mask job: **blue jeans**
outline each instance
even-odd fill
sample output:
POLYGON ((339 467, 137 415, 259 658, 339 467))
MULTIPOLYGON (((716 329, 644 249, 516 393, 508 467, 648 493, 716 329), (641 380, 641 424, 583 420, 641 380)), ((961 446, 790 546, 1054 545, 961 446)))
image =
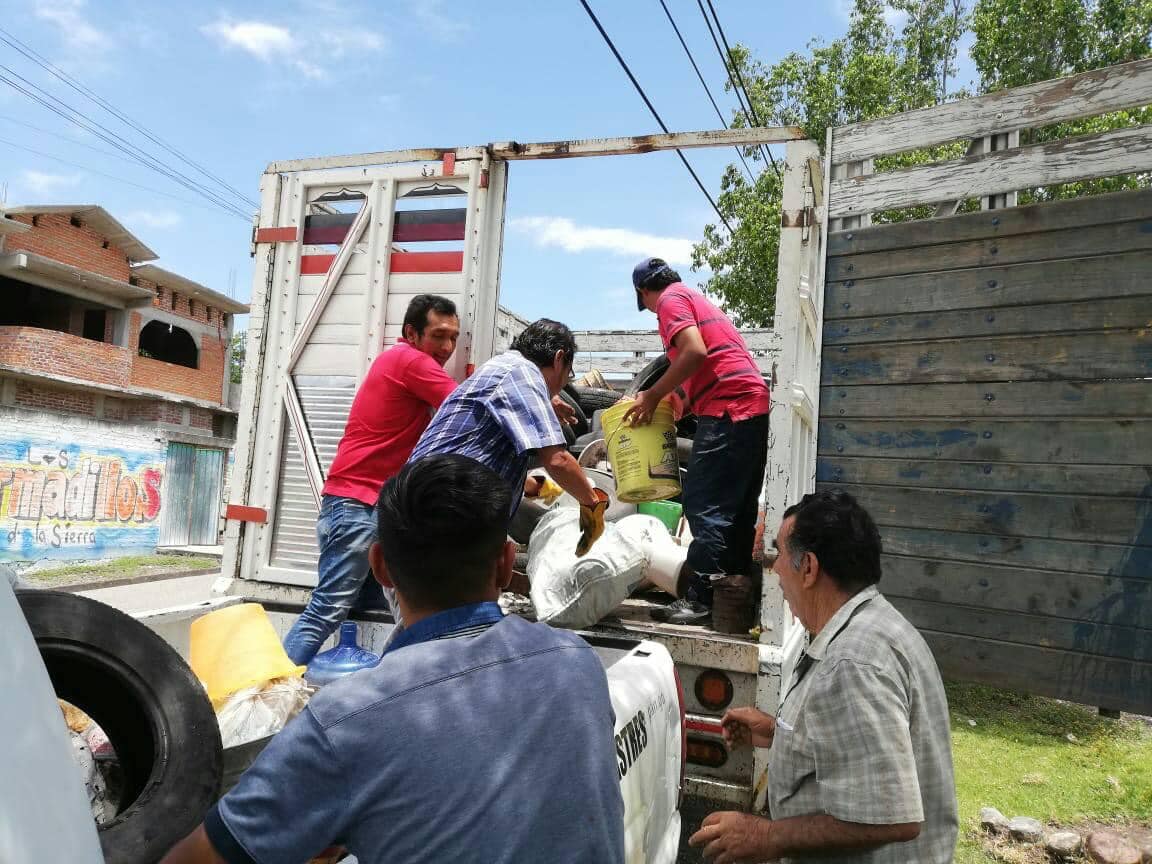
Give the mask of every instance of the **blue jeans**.
POLYGON ((693 574, 687 593, 688 598, 711 606, 711 575, 746 574, 752 572, 755 531, 759 496, 763 483, 767 456, 768 418, 766 414, 736 422, 727 417, 699 417, 693 445, 691 462, 684 485, 682 499, 684 510, 693 538, 687 554, 687 563, 693 574))
POLYGON ((317 532, 319 551, 318 584, 313 590, 307 606, 295 623, 284 641, 284 647, 291 660, 298 665, 306 665, 328 638, 348 616, 353 608, 396 608, 371 574, 368 552, 377 535, 375 508, 351 498, 324 495, 317 524, 317 532))

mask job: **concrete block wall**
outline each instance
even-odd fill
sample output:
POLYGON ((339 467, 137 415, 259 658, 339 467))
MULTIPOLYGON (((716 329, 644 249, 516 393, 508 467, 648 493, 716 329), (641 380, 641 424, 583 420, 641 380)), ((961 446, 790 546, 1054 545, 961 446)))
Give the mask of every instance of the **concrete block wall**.
POLYGON ((37 215, 17 214, 8 218, 30 225, 36 224, 32 231, 6 236, 4 246, 6 253, 24 251, 45 256, 61 262, 126 282, 130 274, 130 264, 124 251, 110 243, 104 248, 106 238, 83 223, 78 227, 71 224, 71 216, 67 214, 43 214, 37 215))

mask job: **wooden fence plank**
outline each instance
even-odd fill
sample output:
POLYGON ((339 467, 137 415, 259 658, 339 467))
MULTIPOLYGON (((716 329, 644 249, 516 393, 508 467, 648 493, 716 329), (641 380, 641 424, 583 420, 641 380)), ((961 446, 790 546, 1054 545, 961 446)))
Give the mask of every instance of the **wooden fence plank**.
POLYGON ((1012 307, 995 310, 974 309, 890 315, 824 322, 824 346, 834 345, 985 336, 1138 328, 1152 325, 1152 297, 1100 299, 1094 298, 1080 302, 1012 307))
MULTIPOLYGON (((632 352, 636 351, 655 352, 664 352, 664 347, 657 331, 639 330, 582 330, 573 332, 580 352, 632 352)), ((781 343, 780 336, 770 329, 740 330, 747 347, 751 350, 778 351, 781 343)))
POLYGON ((1051 185, 1152 170, 1152 124, 1063 139, 876 174, 832 180, 829 202, 829 218, 841 218, 934 203, 939 201, 983 196, 1038 186, 1051 185))
POLYGON ((994 417, 1119 417, 1152 416, 1152 380, 1053 382, 1046 381, 1016 382, 884 385, 827 386, 821 388, 821 415, 831 418, 963 417, 967 418, 994 417))
POLYGON ((1152 296, 1152 283, 1146 275, 1152 271, 1152 251, 1094 257, 865 279, 829 282, 825 289, 825 322, 880 315, 930 313, 936 310, 983 309, 1076 301, 1089 297, 1100 300, 1112 297, 1152 296))
POLYGON ((829 234, 827 255, 831 257, 1008 236, 1150 218, 1152 214, 1152 190, 1132 190, 1052 202, 1039 203, 994 211, 983 211, 944 218, 913 220, 901 223, 880 225, 829 234))
POLYGON ((822 353, 821 382, 825 385, 850 384, 909 384, 987 381, 1084 380, 1152 377, 1152 329, 1144 329, 1068 334, 998 337, 877 344, 829 346, 822 353))
POLYGON ((886 527, 881 530, 884 552, 898 555, 930 557, 959 562, 971 562, 1041 570, 1092 574, 1146 580, 1152 569, 1152 556, 1147 547, 1132 547, 1110 544, 1011 537, 992 534, 969 533, 910 528, 886 527))
POLYGON ((846 420, 822 419, 818 429, 819 455, 854 456, 1024 463, 1132 465, 1142 469, 1152 464, 1152 440, 1146 422, 1130 420, 1101 420, 1095 419, 1040 421, 982 420, 940 420, 911 418, 904 420, 846 420))
POLYGON ((1152 499, 1152 468, 1135 470, 1130 466, 1047 465, 1043 464, 902 459, 849 458, 822 456, 817 461, 816 482, 836 486, 854 484, 958 489, 988 492, 1025 492, 1063 494, 1073 491, 1080 495, 1116 496, 1152 499))
POLYGON ((963 491, 891 486, 862 486, 839 483, 817 485, 818 489, 839 488, 852 494, 872 515, 878 525, 995 534, 1004 536, 1061 539, 1075 541, 1090 537, 1097 542, 1148 546, 1152 557, 1152 500, 1093 496, 963 491))
POLYGON ((988 641, 971 637, 925 631, 923 635, 933 651, 942 674, 946 679, 965 680, 1113 709, 1145 714, 1152 710, 1152 664, 1100 657, 1038 646, 1028 646, 988 641))
POLYGON ((1152 249, 1152 218, 1094 226, 936 245, 910 250, 897 250, 838 257, 827 262, 827 281, 852 280, 927 272, 933 272, 1104 255, 1152 249))
POLYGON ((952 141, 1047 125, 1152 103, 1152 59, 1132 62, 922 109, 835 128, 832 137, 832 156, 837 164, 947 143, 952 141))
POLYGON ((1152 663, 1152 630, 1141 628, 1063 619, 969 607, 957 604, 930 602, 905 598, 891 598, 894 604, 917 629, 949 633, 988 640, 1027 645, 1038 645, 1103 657, 1125 657, 1144 663, 1152 663))
POLYGON ((988 609, 1051 616, 1058 619, 1108 624, 1147 629, 1152 626, 1152 580, 1134 580, 1064 571, 1046 571, 890 555, 884 555, 882 560, 883 576, 879 585, 886 597, 950 603, 988 609))

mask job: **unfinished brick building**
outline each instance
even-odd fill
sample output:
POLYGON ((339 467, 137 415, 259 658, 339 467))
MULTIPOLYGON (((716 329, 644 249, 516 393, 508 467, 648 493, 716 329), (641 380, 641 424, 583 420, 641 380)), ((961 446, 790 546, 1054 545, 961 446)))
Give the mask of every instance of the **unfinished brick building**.
POLYGON ((157 255, 101 207, 92 204, 7 207, 0 214, 0 560, 30 561, 46 557, 73 559, 108 557, 164 546, 216 543, 225 468, 236 425, 228 367, 234 315, 248 312, 244 304, 153 264, 157 255))

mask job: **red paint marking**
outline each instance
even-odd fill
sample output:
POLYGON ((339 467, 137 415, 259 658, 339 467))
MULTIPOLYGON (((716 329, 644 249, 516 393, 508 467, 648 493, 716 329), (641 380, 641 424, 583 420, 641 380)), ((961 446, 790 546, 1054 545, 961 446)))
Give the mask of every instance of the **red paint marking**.
MULTIPOLYGON (((392 252, 390 259, 390 268, 392 273, 428 273, 461 272, 463 268, 463 252, 392 252)), ((319 256, 306 256, 304 260, 310 257, 321 257, 319 256)), ((326 272, 327 265, 324 270, 316 272, 326 272)))
POLYGON ((227 504, 225 516, 227 520, 258 523, 263 524, 267 523, 268 512, 265 508, 252 507, 241 505, 227 504))
POLYGON ((294 242, 298 239, 298 229, 295 227, 283 227, 279 228, 261 228, 256 231, 256 243, 263 243, 294 242))
POLYGON ((473 363, 466 364, 465 377, 470 377, 474 373, 475 369, 475 364, 473 363))
POLYGON ((465 222, 453 222, 451 223, 430 223, 396 224, 393 233, 393 240, 410 242, 429 241, 463 240, 465 236, 465 222))
POLYGON ((489 171, 485 168, 481 173, 479 181, 479 188, 484 189, 488 188, 489 184, 489 171))
POLYGON ((305 228, 303 235, 303 243, 307 245, 337 245, 342 243, 348 232, 350 226, 344 225, 305 228))
POLYGON ((456 154, 453 152, 446 152, 443 156, 443 176, 452 176, 454 172, 456 158, 456 154))
POLYGON ((722 724, 718 721, 707 721, 691 719, 685 719, 685 726, 690 731, 701 732, 718 735, 722 735, 722 724))
POLYGON ((301 257, 301 274, 306 275, 323 274, 327 272, 336 255, 306 255, 301 257))

